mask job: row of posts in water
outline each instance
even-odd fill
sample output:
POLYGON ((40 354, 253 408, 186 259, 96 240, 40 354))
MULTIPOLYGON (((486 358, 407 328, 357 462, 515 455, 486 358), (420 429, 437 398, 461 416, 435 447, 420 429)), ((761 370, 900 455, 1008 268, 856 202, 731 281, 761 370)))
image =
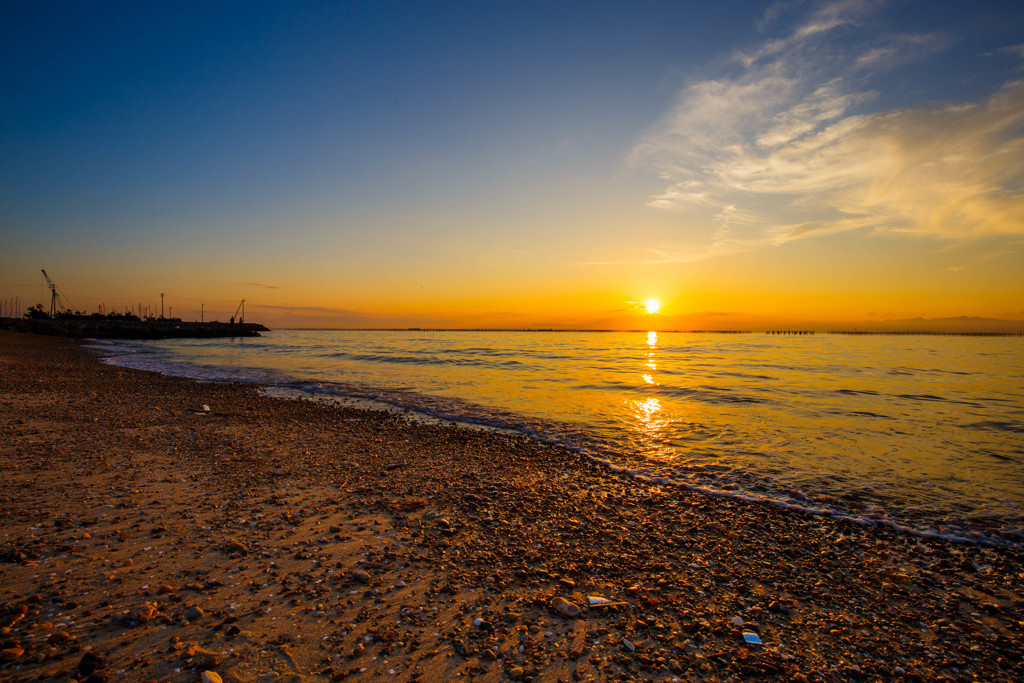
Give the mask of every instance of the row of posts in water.
MULTIPOLYGON (((1024 332, 945 331, 889 331, 867 330, 830 330, 825 334, 840 335, 919 335, 942 336, 1024 336, 1024 332)), ((768 330, 765 334, 772 335, 816 335, 814 330, 768 330)))

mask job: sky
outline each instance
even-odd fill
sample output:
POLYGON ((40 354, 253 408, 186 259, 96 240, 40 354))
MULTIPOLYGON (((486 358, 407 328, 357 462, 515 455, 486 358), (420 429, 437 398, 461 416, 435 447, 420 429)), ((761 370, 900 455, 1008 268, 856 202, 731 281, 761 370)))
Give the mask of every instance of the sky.
POLYGON ((41 268, 78 311, 159 309, 161 293, 169 316, 227 320, 245 298, 246 319, 278 327, 561 327, 635 329, 728 329, 969 316, 1024 321, 1024 11, 1018 2, 965 3, 934 0, 531 2, 38 2, 0 2, 0 302, 49 303, 41 268))

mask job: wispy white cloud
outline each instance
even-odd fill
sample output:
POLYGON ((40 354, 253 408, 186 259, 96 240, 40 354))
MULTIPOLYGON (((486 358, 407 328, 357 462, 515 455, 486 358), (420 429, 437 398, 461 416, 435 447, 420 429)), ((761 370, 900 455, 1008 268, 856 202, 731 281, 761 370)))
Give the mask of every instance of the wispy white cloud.
POLYGON ((705 244, 679 249, 661 245, 650 262, 689 261, 822 235, 855 230, 961 240, 991 235, 1024 234, 1024 82, 1009 82, 984 100, 871 112, 867 109, 879 96, 869 85, 871 77, 894 65, 921 58, 942 49, 947 41, 939 34, 870 35, 857 40, 837 40, 838 30, 865 22, 881 3, 847 0, 820 5, 786 35, 737 54, 735 61, 743 64, 740 74, 692 83, 684 89, 670 113, 632 151, 631 162, 655 168, 666 185, 648 200, 651 207, 700 215, 708 225, 705 244))
POLYGON ((1003 47, 990 53, 986 53, 986 56, 990 56, 994 54, 1010 54, 1024 60, 1024 43, 1003 47))
POLYGON ((758 30, 763 32, 774 26, 779 19, 789 12, 801 6, 805 0, 778 0, 768 6, 764 11, 761 17, 756 20, 756 25, 758 30))

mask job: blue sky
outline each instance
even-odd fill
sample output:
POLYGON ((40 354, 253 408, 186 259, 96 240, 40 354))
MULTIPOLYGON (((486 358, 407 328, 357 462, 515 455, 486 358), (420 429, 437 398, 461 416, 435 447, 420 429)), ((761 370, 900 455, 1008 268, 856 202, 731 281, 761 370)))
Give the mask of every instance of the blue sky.
POLYGON ((946 313, 1015 316, 1013 275, 1021 265, 1022 118, 1014 113, 1024 101, 1024 11, 1012 2, 782 2, 123 3, 4 3, 0 12, 0 230, 5 238, 0 297, 14 296, 44 266, 88 307, 170 290, 181 296, 180 311, 205 298, 249 298, 326 324, 358 321, 549 320, 560 311, 605 321, 625 297, 679 298, 675 314, 724 309, 735 314, 820 314, 806 283, 779 276, 775 304, 742 293, 752 287, 738 272, 770 280, 798 260, 836 264, 821 285, 857 315, 853 301, 889 293, 895 314, 941 314, 921 301, 967 291, 946 313), (852 286, 849 279, 880 258, 913 279, 852 286))

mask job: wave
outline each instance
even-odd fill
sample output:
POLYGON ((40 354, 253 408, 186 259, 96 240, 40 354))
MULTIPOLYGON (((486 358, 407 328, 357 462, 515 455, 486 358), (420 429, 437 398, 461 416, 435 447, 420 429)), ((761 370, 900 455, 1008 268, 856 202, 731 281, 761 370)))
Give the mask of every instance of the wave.
POLYGON ((1024 458, 1005 441, 1024 432, 1021 421, 1000 416, 1020 409, 1022 402, 1012 389, 990 390, 990 397, 975 402, 956 400, 965 391, 937 392, 907 374, 887 380, 865 360, 846 367, 749 360, 750 344, 726 354, 720 345, 696 349, 678 344, 679 361, 659 357, 653 385, 640 379, 650 352, 645 346, 616 354, 611 347, 586 348, 568 343, 555 349, 540 345, 491 349, 481 345, 445 346, 436 339, 387 338, 369 335, 304 337, 276 336, 234 345, 226 342, 98 344, 108 363, 207 381, 252 382, 305 396, 373 401, 376 409, 394 409, 413 417, 512 432, 562 447, 647 480, 871 524, 969 542, 1024 545, 1021 497, 1009 488, 986 490, 992 480, 1011 488, 1024 458), (972 435, 960 446, 946 429, 941 431, 943 441, 929 446, 931 424, 944 424, 972 435), (967 404, 980 419, 965 423, 957 406, 967 404), (965 477, 951 476, 940 458, 953 462, 965 477), (923 444, 928 460, 908 461, 923 444), (825 377, 822 384, 807 383, 807 376, 825 377), (972 481, 980 471, 993 479, 972 481), (905 470, 908 463, 925 474, 905 470), (770 366, 772 375, 756 372, 770 366))

